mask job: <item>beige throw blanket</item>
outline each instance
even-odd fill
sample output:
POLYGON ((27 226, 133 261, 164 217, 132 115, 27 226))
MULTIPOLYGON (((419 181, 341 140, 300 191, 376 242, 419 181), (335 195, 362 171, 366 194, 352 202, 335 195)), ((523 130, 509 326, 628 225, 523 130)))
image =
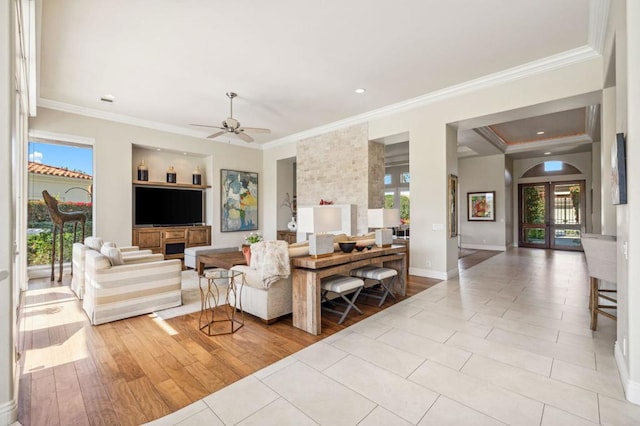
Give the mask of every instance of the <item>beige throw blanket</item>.
POLYGON ((276 241, 262 241, 251 245, 251 268, 257 271, 265 288, 269 288, 271 284, 282 278, 287 278, 290 274, 290 263, 287 242, 278 240, 276 241))

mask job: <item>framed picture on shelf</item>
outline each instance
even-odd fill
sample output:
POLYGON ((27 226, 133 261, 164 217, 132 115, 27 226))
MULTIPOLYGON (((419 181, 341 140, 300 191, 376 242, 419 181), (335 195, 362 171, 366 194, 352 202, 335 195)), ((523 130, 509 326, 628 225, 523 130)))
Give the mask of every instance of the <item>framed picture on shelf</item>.
POLYGON ((452 238, 456 237, 458 234, 458 209, 457 204, 458 192, 458 176, 449 173, 448 186, 448 225, 449 237, 452 238))
POLYGON ((258 230, 258 174, 253 172, 249 172, 221 169, 221 232, 249 231, 258 230))
POLYGON ((495 221, 495 191, 490 191, 488 192, 471 192, 467 193, 468 203, 468 221, 495 221))

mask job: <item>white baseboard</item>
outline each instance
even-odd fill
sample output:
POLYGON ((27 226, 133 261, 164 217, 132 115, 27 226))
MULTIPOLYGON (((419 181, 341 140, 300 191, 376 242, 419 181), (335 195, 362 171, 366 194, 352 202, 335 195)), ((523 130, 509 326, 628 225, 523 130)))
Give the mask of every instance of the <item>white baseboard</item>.
POLYGON ((13 399, 2 404, 0 404, 0 425, 13 425, 17 422, 18 412, 18 395, 19 373, 19 369, 17 364, 15 369, 14 388, 14 392, 13 399))
POLYGON ((483 250, 502 251, 506 251, 507 247, 504 245, 494 245, 480 244, 466 243, 462 243, 460 248, 469 249, 483 250))
POLYGON ((439 271, 427 269, 420 268, 410 267, 409 272, 410 275, 414 275, 424 277, 438 279, 443 280, 447 280, 447 273, 439 271))
POLYGON ((624 390, 626 398, 629 402, 640 405, 640 382, 637 382, 630 379, 624 358, 618 341, 616 341, 614 347, 614 354, 619 373, 624 390))
POLYGON ((459 271, 458 267, 457 267, 447 271, 446 276, 447 274, 447 280, 455 278, 459 276, 459 271))

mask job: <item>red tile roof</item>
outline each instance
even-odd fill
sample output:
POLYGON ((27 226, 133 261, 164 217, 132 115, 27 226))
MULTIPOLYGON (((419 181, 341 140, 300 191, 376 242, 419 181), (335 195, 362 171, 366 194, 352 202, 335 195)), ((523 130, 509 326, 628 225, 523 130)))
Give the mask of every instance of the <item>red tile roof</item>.
POLYGON ((36 174, 56 176, 72 178, 90 180, 92 179, 92 176, 78 171, 71 171, 67 169, 52 166, 34 162, 28 162, 28 172, 36 174))

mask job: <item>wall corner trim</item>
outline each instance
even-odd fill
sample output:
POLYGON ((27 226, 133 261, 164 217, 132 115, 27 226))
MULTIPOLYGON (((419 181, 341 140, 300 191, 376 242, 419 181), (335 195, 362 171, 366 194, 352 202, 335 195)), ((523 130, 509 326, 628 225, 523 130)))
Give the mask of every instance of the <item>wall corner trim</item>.
POLYGON ((616 340, 614 347, 614 355, 625 394, 626 399, 630 402, 634 404, 640 405, 640 382, 633 381, 629 377, 626 365, 619 342, 616 340))

